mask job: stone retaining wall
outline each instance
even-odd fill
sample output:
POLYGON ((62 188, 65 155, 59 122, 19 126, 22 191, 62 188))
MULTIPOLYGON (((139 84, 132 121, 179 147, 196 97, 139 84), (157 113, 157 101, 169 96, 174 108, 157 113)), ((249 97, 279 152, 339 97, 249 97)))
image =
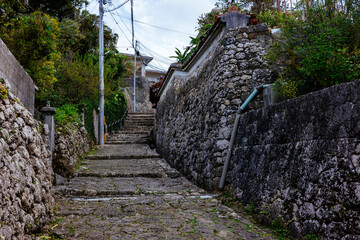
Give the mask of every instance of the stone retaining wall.
POLYGON ((231 163, 231 170, 228 178, 232 192, 245 204, 254 206, 260 213, 261 219, 270 223, 279 219, 290 228, 292 234, 299 237, 314 234, 322 236, 326 239, 360 239, 360 95, 360 80, 353 83, 342 84, 264 108, 251 111, 241 116, 235 149, 231 163))
POLYGON ((82 155, 83 155, 90 151, 92 145, 91 141, 88 136, 84 125, 76 123, 72 123, 67 126, 56 126, 55 141, 55 147, 53 157, 53 164, 54 172, 66 178, 72 177, 76 166, 77 166, 82 155))
MULTIPOLYGON (((166 92, 161 96, 156 113, 156 126, 157 150, 168 160, 171 165, 179 170, 185 175, 207 189, 215 189, 219 181, 229 141, 231 128, 238 105, 244 102, 256 86, 272 81, 271 72, 266 67, 263 57, 272 40, 266 24, 259 25, 222 31, 217 44, 205 57, 195 73, 187 77, 176 76, 166 92)), ((251 104, 250 108, 262 106, 262 101, 260 97, 251 104)))
POLYGON ((52 194, 52 187, 53 173, 51 165, 51 154, 47 149, 48 137, 45 137, 48 133, 47 125, 44 125, 34 119, 31 113, 20 103, 19 99, 10 94, 5 94, 4 89, 4 85, 0 83, 0 192, 0 239, 30 239, 29 234, 39 229, 49 221, 53 211, 54 201, 52 194))
MULTIPOLYGON (((226 181, 227 187, 239 200, 259 214, 259 219, 270 225, 274 223, 288 227, 292 235, 299 237, 321 236, 325 239, 360 239, 360 164, 360 143, 358 139, 360 131, 359 117, 360 99, 360 81, 337 86, 268 107, 263 107, 261 95, 250 106, 250 111, 241 117, 236 144, 226 181)), ((210 52, 195 74, 187 77, 177 75, 159 101, 156 116, 156 136, 157 150, 170 164, 199 185, 211 190, 217 189, 229 143, 230 136, 237 108, 249 95, 254 88, 265 83, 272 82, 272 75, 262 57, 271 42, 266 26, 262 24, 239 29, 231 29, 221 33, 219 45, 210 52)))

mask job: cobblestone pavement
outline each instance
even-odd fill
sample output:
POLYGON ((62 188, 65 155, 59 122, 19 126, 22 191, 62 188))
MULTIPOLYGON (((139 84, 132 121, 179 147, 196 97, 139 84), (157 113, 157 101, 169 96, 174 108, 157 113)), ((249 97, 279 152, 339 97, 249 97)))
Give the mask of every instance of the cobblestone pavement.
MULTIPOLYGON (((55 215, 57 222, 53 227, 54 233, 64 239, 92 239, 100 240, 105 239, 212 239, 274 239, 268 231, 255 226, 252 222, 234 212, 232 209, 220 204, 214 195, 210 194, 194 185, 169 166, 159 155, 146 144, 146 127, 142 127, 140 135, 130 129, 123 133, 112 136, 106 145, 97 149, 94 153, 85 160, 73 179, 61 186, 56 187, 57 204, 55 215)), ((140 125, 143 118, 147 126, 153 115, 132 115, 127 118, 140 125)))

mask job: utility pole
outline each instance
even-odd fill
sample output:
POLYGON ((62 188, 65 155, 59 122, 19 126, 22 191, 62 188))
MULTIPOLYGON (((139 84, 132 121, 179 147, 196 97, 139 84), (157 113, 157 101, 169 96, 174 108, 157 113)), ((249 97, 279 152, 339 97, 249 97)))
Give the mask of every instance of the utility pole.
MULTIPOLYGON (((98 129, 99 139, 98 145, 104 145, 104 123, 105 125, 104 118, 104 68, 103 64, 104 60, 104 29, 103 25, 104 25, 103 19, 104 15, 104 7, 103 5, 108 3, 111 4, 111 0, 99 0, 99 117, 98 121, 99 125, 98 129)), ((107 11, 109 12, 113 11, 121 7, 126 4, 130 0, 125 0, 122 4, 117 7, 113 9, 107 11)))
POLYGON ((137 48, 138 46, 138 42, 136 39, 134 49, 135 50, 134 59, 134 82, 133 86, 134 84, 133 95, 133 110, 135 114, 136 111, 136 74, 137 68, 136 64, 138 52, 137 48))
POLYGON ((100 81, 99 90, 99 126, 98 130, 99 138, 99 145, 104 145, 104 68, 103 64, 104 58, 104 43, 103 22, 104 10, 103 6, 104 0, 99 0, 99 83, 100 81))

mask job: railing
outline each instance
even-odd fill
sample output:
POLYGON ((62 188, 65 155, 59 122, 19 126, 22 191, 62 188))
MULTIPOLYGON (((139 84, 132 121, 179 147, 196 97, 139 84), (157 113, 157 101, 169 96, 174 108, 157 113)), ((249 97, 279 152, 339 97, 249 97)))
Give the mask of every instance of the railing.
POLYGON ((34 108, 34 115, 33 115, 36 120, 41 121, 42 119, 41 120, 42 115, 41 112, 34 108))
POLYGON ((121 118, 116 121, 109 124, 107 124, 107 130, 109 134, 113 133, 111 132, 118 129, 116 128, 119 127, 120 131, 122 130, 122 126, 124 123, 126 117, 128 113, 128 108, 126 108, 126 110, 121 118))

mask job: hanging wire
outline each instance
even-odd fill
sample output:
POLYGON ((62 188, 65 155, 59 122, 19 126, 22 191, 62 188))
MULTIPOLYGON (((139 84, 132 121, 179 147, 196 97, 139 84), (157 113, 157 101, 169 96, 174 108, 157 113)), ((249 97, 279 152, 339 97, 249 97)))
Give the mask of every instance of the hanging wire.
MULTIPOLYGON (((133 21, 138 23, 150 26, 156 28, 163 30, 169 31, 177 33, 182 34, 189 36, 197 36, 193 34, 192 34, 179 31, 168 28, 163 27, 159 26, 158 26, 144 22, 134 19, 133 21)), ((132 19, 124 16, 120 16, 119 14, 119 17, 124 18, 130 20, 132 19)))
POLYGON ((120 30, 128 41, 132 47, 133 49, 134 47, 134 46, 130 40, 126 35, 120 26, 111 12, 110 13, 110 14, 113 19, 120 30))
POLYGON ((128 0, 127 0, 121 4, 117 7, 113 9, 109 10, 106 11, 110 12, 116 10, 120 8, 128 2, 130 1, 128 0))
MULTIPOLYGON (((161 68, 161 70, 162 68, 164 72, 165 70, 161 64, 159 63, 157 59, 145 45, 134 35, 133 34, 133 38, 139 41, 139 44, 143 46, 147 51, 150 55, 157 63, 161 68)), ((118 12, 116 11, 115 10, 115 15, 117 15, 120 19, 124 25, 130 33, 133 33, 130 29, 122 19, 122 18, 118 12)), ((162 60, 166 63, 164 64, 167 64, 166 61, 162 60)), ((167 61, 169 61, 168 59, 167 61)), ((123 33, 124 35, 124 32, 123 33)))
POLYGON ((165 70, 163 67, 158 61, 151 53, 145 45, 141 43, 141 44, 144 48, 146 50, 149 52, 150 56, 154 57, 153 58, 161 69, 163 69, 164 72, 165 70))
MULTIPOLYGON (((73 26, 74 26, 79 23, 86 19, 86 18, 92 14, 90 12, 93 12, 96 7, 96 5, 95 5, 92 10, 86 14, 86 16, 81 19, 70 25, 60 27, 63 29, 66 28, 73 26)), ((86 12, 86 7, 85 10, 86 12)))

